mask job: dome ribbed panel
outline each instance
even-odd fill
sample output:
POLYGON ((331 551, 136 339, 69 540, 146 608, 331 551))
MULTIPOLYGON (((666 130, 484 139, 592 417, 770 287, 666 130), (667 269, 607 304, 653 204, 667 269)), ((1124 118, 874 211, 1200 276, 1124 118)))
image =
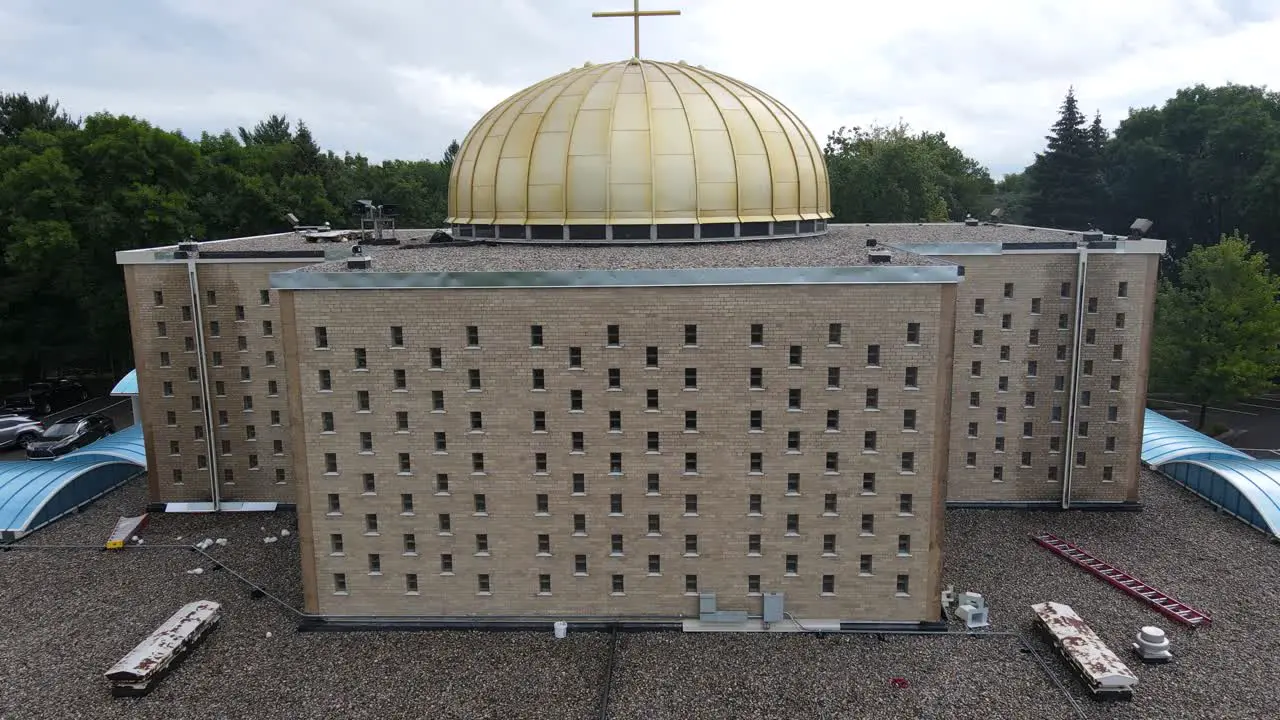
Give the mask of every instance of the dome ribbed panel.
POLYGON ((464 139, 450 176, 449 205, 450 224, 585 225, 764 222, 831 218, 827 173, 819 145, 794 113, 766 94, 726 76, 682 64, 628 61, 580 68, 549 79, 513 95, 484 116, 464 139))

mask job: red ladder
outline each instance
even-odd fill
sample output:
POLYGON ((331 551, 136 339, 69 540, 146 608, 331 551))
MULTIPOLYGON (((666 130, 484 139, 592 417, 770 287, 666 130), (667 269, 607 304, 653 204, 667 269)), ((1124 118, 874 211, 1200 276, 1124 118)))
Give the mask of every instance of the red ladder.
POLYGON ((1144 602, 1171 619, 1194 627, 1207 626, 1212 622, 1210 616, 1189 606, 1099 559, 1075 545, 1052 534, 1045 533, 1032 537, 1035 542, 1097 576, 1126 593, 1144 602))

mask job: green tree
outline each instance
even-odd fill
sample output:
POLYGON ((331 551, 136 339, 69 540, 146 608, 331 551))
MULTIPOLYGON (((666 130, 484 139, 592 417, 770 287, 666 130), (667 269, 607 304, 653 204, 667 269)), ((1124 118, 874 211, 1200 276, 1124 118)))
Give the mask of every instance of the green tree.
POLYGON ((1269 389, 1280 368, 1280 279, 1269 272, 1265 255, 1253 252, 1249 242, 1236 233, 1213 245, 1197 245, 1177 263, 1176 279, 1162 281, 1157 300, 1151 371, 1154 385, 1182 396, 1199 406, 1198 428, 1204 428, 1208 405, 1231 403, 1269 389))
POLYGON ((963 219, 966 214, 980 212, 989 205, 994 185, 987 170, 950 144, 942 133, 914 133, 905 123, 895 127, 841 128, 828 136, 824 151, 830 179, 832 211, 837 222, 932 222, 963 219))
POLYGON ((1106 214, 1102 180, 1100 146, 1105 140, 1105 132, 1099 115, 1092 128, 1086 127, 1084 115, 1080 112, 1073 88, 1069 90, 1061 108, 1060 117, 1052 127, 1045 152, 1039 153, 1026 172, 1029 182, 1027 198, 1027 222, 1040 226, 1070 229, 1086 229, 1101 221, 1106 214))
POLYGON ((1258 248, 1280 263, 1280 134, 1280 93, 1257 87, 1230 85, 1212 88, 1201 85, 1180 90, 1162 106, 1136 109, 1120 124, 1105 151, 1104 174, 1112 208, 1111 223, 1121 230, 1136 216, 1156 219, 1176 258, 1182 256, 1193 243, 1212 243, 1221 235, 1237 228, 1255 240, 1258 248))

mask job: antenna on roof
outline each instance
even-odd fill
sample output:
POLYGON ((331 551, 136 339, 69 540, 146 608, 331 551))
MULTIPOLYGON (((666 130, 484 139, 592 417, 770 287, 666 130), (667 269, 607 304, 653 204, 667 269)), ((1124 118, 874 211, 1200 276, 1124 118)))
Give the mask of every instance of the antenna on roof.
POLYGON ((351 208, 353 213, 360 216, 361 224, 361 240, 371 245, 381 245, 398 244, 395 233, 395 217, 398 213, 398 206, 391 204, 375 204, 372 200, 363 199, 352 202, 351 208), (385 234, 387 230, 391 231, 389 237, 385 234))

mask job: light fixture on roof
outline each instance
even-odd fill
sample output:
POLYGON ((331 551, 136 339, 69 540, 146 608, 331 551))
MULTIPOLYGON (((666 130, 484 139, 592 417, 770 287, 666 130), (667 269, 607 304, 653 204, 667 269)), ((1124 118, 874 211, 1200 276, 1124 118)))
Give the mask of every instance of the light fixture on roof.
POLYGON ((992 209, 990 215, 990 221, 993 223, 998 222, 1004 213, 1004 209, 999 207, 992 209))
POLYGON ((300 221, 296 215, 291 212, 285 215, 285 219, 293 226, 296 226, 300 224, 300 221))
POLYGON ((1145 218, 1136 218, 1131 225, 1129 229, 1131 238, 1142 237, 1149 231, 1153 225, 1153 221, 1145 218))

